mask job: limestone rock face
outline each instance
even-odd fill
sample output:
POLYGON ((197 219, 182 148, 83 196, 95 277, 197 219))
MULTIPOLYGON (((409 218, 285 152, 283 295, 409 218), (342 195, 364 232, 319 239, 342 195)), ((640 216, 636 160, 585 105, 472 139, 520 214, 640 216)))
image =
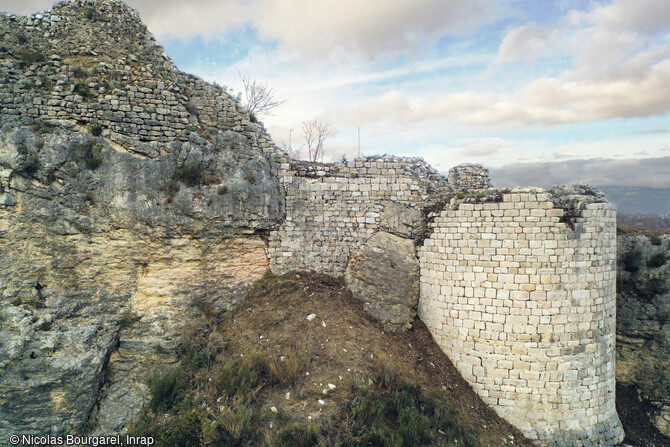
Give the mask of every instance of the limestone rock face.
POLYGON ((618 269, 617 314, 617 348, 616 377, 617 381, 627 385, 636 385, 641 398, 651 404, 649 415, 652 422, 664 435, 670 436, 670 292, 670 236, 666 235, 652 239, 643 235, 620 235, 618 237, 618 269))
POLYGON ((351 257, 345 275, 345 280, 354 297, 364 302, 365 310, 382 323, 385 329, 392 332, 403 331, 411 327, 411 322, 415 315, 419 294, 419 266, 414 241, 385 232, 377 232, 357 251, 351 257))
POLYGON ((250 284, 269 268, 264 241, 254 231, 272 228, 280 214, 281 200, 266 159, 237 135, 222 133, 213 143, 197 140, 187 143, 175 143, 156 159, 134 156, 104 139, 62 129, 40 136, 21 126, 6 125, 0 133, 0 185, 16 200, 0 206, 0 364, 0 398, 4 415, 0 420, 0 434, 31 433, 81 433, 86 426, 101 434, 121 431, 148 400, 146 383, 150 370, 158 364, 174 362, 183 326, 218 318, 236 306, 250 284), (200 175, 191 186, 189 178, 177 175, 181 166, 191 163, 218 180, 206 183, 200 175), (100 165, 88 162, 83 148, 95 149, 100 165))
POLYGON ((175 363, 184 327, 216 322, 237 305, 251 284, 269 268, 264 235, 278 227, 286 211, 274 167, 277 150, 261 124, 251 124, 241 105, 225 89, 180 72, 158 46, 135 12, 118 0, 74 1, 57 3, 53 10, 29 16, 0 15, 0 32, 5 36, 0 53, 0 320, 0 445, 7 445, 10 434, 56 435, 121 433, 150 398, 146 382, 153 367, 175 363))

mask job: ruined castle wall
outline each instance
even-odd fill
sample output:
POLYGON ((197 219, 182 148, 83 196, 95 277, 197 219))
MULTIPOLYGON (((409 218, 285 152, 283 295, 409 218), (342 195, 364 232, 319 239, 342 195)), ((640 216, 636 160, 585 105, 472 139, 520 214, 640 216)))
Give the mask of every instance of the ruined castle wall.
POLYGON ((269 247, 270 265, 273 272, 282 273, 293 270, 307 270, 339 275, 343 274, 352 250, 361 246, 379 229, 399 233, 383 223, 410 217, 404 236, 411 237, 416 232, 422 218, 421 209, 432 204, 441 191, 448 189, 447 184, 436 171, 421 159, 384 157, 376 159, 359 159, 349 162, 326 164, 299 162, 287 159, 281 165, 278 175, 285 192, 286 218, 280 229, 271 234, 269 247))
POLYGON ((615 292, 616 262, 615 210, 610 204, 592 203, 585 206, 572 229, 560 220, 565 210, 554 208, 548 193, 540 189, 514 189, 498 203, 463 203, 456 209, 443 210, 432 223, 433 233, 420 250, 421 286, 419 313, 440 346, 479 395, 503 417, 542 445, 613 445, 624 437, 615 408, 615 379, 614 374, 616 297, 615 292))
POLYGON ((242 133, 248 138, 256 140, 261 147, 271 146, 271 140, 262 127, 250 122, 241 104, 229 94, 226 88, 207 83, 197 77, 179 72, 143 24, 137 12, 116 1, 89 3, 82 1, 56 3, 52 10, 25 16, 0 14, 0 28, 5 34, 6 40, 0 50, 0 125, 8 121, 21 121, 28 124, 36 120, 49 122, 67 127, 100 125, 104 136, 114 140, 119 136, 135 137, 141 141, 166 142, 176 140, 187 141, 192 131, 202 132, 204 125, 242 133))

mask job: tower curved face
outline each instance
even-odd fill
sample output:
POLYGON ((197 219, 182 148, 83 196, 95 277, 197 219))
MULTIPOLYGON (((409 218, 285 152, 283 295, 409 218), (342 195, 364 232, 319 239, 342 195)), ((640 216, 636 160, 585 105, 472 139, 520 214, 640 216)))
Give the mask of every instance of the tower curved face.
POLYGON ((421 282, 419 314, 440 346, 479 395, 503 417, 540 445, 551 446, 614 445, 624 438, 615 405, 616 236, 615 209, 608 203, 590 203, 583 206, 570 224, 563 223, 565 210, 555 208, 548 193, 536 188, 516 189, 503 195, 503 201, 484 203, 462 203, 455 209, 443 210, 431 224, 433 232, 420 250, 421 282))

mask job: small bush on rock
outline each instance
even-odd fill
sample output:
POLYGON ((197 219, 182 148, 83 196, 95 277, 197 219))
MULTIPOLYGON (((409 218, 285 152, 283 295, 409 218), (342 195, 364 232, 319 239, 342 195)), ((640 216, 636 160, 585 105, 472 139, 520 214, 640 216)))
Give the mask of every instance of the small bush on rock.
POLYGON ((97 169, 103 162, 102 150, 103 148, 102 144, 94 140, 87 140, 82 142, 77 142, 74 147, 76 154, 85 164, 88 169, 93 170, 97 169))
POLYGON ((102 132, 102 126, 101 126, 98 124, 93 124, 91 127, 90 131, 93 136, 97 137, 101 136, 102 132))
POLYGON ((188 186, 193 187, 198 185, 202 179, 203 168, 200 163, 192 162, 194 163, 186 163, 181 167, 176 170, 175 175, 175 179, 182 182, 188 186))

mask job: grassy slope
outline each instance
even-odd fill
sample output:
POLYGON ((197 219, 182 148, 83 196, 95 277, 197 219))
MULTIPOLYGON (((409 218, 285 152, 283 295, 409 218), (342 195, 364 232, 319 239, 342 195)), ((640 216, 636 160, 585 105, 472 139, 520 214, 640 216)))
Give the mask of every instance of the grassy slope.
POLYGON ((146 412, 131 432, 158 436, 158 445, 183 446, 218 445, 444 445, 495 446, 510 445, 531 446, 520 433, 500 418, 480 400, 433 341, 424 325, 417 319, 412 330, 400 335, 385 334, 364 312, 361 304, 353 299, 342 281, 325 275, 294 273, 281 276, 267 275, 257 283, 237 310, 220 323, 210 318, 209 327, 194 326, 185 334, 181 373, 155 375, 151 383, 154 394, 153 409, 146 412), (311 314, 317 315, 311 321, 306 318, 311 314))

